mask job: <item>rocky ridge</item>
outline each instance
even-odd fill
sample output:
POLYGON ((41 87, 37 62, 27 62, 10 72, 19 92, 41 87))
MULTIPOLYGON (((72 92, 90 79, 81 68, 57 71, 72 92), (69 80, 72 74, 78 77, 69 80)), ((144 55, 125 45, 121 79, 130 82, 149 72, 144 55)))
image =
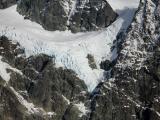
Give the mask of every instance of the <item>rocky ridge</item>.
POLYGON ((97 87, 97 93, 93 97, 92 104, 94 105, 93 110, 91 114, 91 120, 151 120, 160 120, 160 95, 160 91, 159 87, 160 83, 159 75, 160 71, 159 72, 160 64, 160 55, 159 24, 159 15, 154 12, 159 10, 158 9, 159 4, 158 1, 142 0, 141 1, 139 8, 135 16, 135 18, 130 27, 127 34, 126 33, 125 39, 120 39, 124 41, 120 47, 119 56, 116 62, 115 66, 111 69, 112 77, 108 80, 97 87))
POLYGON ((17 9, 19 13, 26 16, 25 18, 28 18, 41 24, 45 29, 53 31, 58 30, 62 31, 67 30, 67 29, 73 31, 71 32, 91 31, 97 30, 108 26, 116 19, 117 15, 112 9, 110 5, 104 0, 61 0, 57 1, 47 0, 40 0, 36 1, 30 0, 22 0, 18 2, 18 7, 17 9))

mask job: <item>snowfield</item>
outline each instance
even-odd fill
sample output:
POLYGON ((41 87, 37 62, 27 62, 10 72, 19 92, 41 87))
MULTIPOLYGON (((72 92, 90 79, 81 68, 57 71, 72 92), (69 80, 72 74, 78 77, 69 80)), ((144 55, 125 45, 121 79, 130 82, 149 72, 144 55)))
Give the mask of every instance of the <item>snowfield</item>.
POLYGON ((113 40, 115 40, 118 33, 123 30, 125 31, 131 22, 133 18, 134 14, 137 9, 139 4, 139 0, 107 0, 113 8, 119 15, 116 21, 108 27, 104 29, 99 31, 93 32, 80 33, 74 34, 69 31, 63 31, 65 32, 57 31, 52 32, 45 30, 38 24, 29 20, 24 20, 23 16, 19 15, 16 11, 16 5, 4 10, 0 10, 0 35, 5 35, 10 39, 19 42, 21 46, 25 48, 27 58, 28 57, 37 54, 42 53, 56 57, 55 58, 56 66, 74 70, 77 74, 80 79, 84 80, 84 81, 88 87, 88 90, 91 91, 95 88, 100 81, 104 80, 103 75, 104 71, 99 68, 100 62, 107 59, 110 60, 117 58, 116 52, 111 52, 110 48, 113 44, 113 40), (93 70, 89 66, 87 57, 87 53, 93 55, 98 68, 93 70))

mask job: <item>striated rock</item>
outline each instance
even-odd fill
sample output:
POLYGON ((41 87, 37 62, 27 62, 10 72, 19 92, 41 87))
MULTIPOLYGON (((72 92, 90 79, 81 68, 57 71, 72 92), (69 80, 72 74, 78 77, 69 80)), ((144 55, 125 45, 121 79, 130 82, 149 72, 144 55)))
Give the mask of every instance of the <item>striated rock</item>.
POLYGON ((54 31, 57 30, 63 31, 68 29, 72 31, 72 32, 89 31, 97 30, 108 26, 109 25, 116 19, 117 15, 112 9, 108 3, 104 0, 91 0, 87 1, 83 0, 82 1, 78 0, 60 0, 56 1, 50 0, 40 0, 36 1, 30 0, 22 0, 18 2, 18 9, 17 9, 19 13, 26 16, 25 18, 28 18, 41 24, 45 29, 54 31))

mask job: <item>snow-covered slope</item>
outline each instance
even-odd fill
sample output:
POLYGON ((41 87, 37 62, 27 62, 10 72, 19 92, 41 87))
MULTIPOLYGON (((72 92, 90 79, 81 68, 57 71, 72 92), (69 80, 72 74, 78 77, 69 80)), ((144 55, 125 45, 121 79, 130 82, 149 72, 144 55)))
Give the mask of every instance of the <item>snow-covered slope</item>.
POLYGON ((53 56, 57 59, 55 60, 57 67, 61 66, 65 68, 74 70, 78 75, 82 79, 83 79, 88 87, 89 91, 93 90, 99 82, 101 80, 103 80, 103 71, 99 67, 100 62, 106 59, 110 60, 112 56, 116 57, 117 55, 111 52, 110 49, 114 40, 116 39, 116 35, 122 30, 126 30, 126 29, 132 20, 135 12, 139 4, 139 0, 108 0, 108 1, 116 12, 120 15, 116 21, 111 25, 107 28, 103 30, 95 32, 80 33, 74 34, 69 31, 62 32, 58 31, 52 32, 44 30, 38 23, 32 22, 28 20, 24 20, 23 17, 16 12, 16 5, 4 10, 0 10, 0 17, 1 15, 0 24, 0 35, 6 35, 7 37, 20 43, 21 46, 25 48, 27 57, 40 53, 44 53, 53 56), (87 54, 92 54, 94 57, 98 68, 93 70, 89 66, 87 56, 87 54))

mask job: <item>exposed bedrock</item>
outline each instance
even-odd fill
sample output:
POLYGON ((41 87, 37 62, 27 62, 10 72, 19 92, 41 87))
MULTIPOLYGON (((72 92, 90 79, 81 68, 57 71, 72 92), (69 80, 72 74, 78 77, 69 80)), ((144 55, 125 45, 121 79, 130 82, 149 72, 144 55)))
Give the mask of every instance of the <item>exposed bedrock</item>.
POLYGON ((109 4, 104 0, 87 0, 89 1, 83 0, 34 0, 20 0, 18 3, 18 12, 21 14, 27 16, 24 18, 28 18, 41 24, 45 29, 53 31, 58 30, 63 31, 68 29, 72 31, 73 32, 88 31, 92 31, 100 29, 108 26, 109 25, 116 19, 117 15, 113 10, 109 4))

